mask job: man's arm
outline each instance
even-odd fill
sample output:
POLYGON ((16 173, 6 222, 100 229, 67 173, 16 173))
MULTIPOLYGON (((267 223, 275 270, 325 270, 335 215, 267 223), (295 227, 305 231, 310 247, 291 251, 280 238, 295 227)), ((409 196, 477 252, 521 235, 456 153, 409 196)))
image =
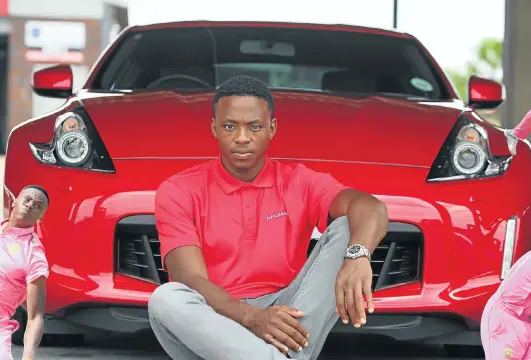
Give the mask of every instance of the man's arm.
MULTIPOLYGON (((338 193, 332 202, 330 208, 330 217, 347 216, 350 230, 350 240, 349 245, 358 244, 364 245, 372 254, 387 232, 388 224, 387 208, 383 203, 371 195, 351 189, 345 189, 338 193)), ((342 320, 346 325, 349 317, 356 328, 366 323, 366 317, 363 299, 365 293, 369 314, 374 311, 372 296, 372 269, 368 258, 363 257, 355 260, 345 259, 336 281, 336 302, 337 310, 342 320)))
POLYGON ((236 299, 226 291, 209 280, 206 266, 200 249, 196 246, 183 246, 170 251, 165 258, 165 263, 172 280, 183 284, 195 290, 204 297, 208 305, 212 307, 215 311, 237 322, 245 327, 250 327, 249 320, 252 313, 261 310, 257 307, 254 307, 236 299))
MULTIPOLYGON (((349 245, 359 244, 364 246, 372 253, 385 236, 388 226, 387 208, 383 203, 373 196, 364 192, 355 190, 344 185, 339 182, 329 174, 317 172, 300 165, 299 169, 299 177, 304 185, 307 203, 312 223, 316 223, 321 232, 325 231, 329 217, 336 218, 347 215, 350 233, 349 245)), ((364 307, 363 294, 365 294, 369 312, 373 313, 372 290, 372 268, 368 258, 362 257, 354 260, 345 259, 336 279, 336 303, 337 311, 344 323, 348 323, 349 316, 357 328, 366 323, 364 307)))
POLYGON ((388 220, 387 209, 384 203, 380 201, 373 196, 363 192, 352 189, 344 189, 333 200, 330 207, 330 216, 334 218, 343 216, 347 216, 349 224, 351 241, 349 245, 358 244, 364 245, 372 254, 387 232, 388 226, 388 220))
POLYGON ((46 293, 46 277, 41 276, 27 285, 27 297, 26 304, 28 317, 26 330, 24 338, 24 345, 23 360, 31 360, 35 358, 35 353, 39 345, 42 338, 44 327, 44 317, 46 293))

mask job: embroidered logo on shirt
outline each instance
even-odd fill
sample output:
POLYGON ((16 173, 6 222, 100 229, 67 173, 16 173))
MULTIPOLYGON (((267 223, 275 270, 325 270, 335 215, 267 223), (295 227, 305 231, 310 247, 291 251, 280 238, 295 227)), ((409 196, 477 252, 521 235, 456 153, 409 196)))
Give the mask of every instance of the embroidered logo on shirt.
POLYGON ((512 351, 510 347, 506 345, 505 347, 504 354, 505 358, 510 359, 511 357, 512 351))
POLYGON ((278 212, 280 213, 273 214, 266 217, 266 220, 270 220, 284 216, 286 216, 289 214, 286 212, 278 212))
POLYGON ((10 246, 8 250, 11 255, 16 255, 21 249, 20 245, 15 243, 10 246))

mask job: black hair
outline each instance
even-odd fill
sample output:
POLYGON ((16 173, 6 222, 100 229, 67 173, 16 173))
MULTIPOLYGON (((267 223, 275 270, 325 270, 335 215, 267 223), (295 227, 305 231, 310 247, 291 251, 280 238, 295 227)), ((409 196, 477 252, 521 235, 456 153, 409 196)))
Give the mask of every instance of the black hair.
POLYGON ((272 94, 268 86, 262 81, 256 78, 248 76, 237 76, 229 79, 224 82, 217 88, 213 102, 213 108, 214 116, 215 118, 216 105, 221 98, 231 96, 250 96, 260 98, 266 102, 271 113, 271 117, 273 117, 274 109, 274 103, 272 94))
POLYGON ((42 192, 45 196, 47 200, 48 206, 49 206, 50 201, 49 196, 47 192, 43 187, 36 185, 29 185, 25 187, 21 190, 21 194, 24 190, 29 189, 36 189, 42 192))

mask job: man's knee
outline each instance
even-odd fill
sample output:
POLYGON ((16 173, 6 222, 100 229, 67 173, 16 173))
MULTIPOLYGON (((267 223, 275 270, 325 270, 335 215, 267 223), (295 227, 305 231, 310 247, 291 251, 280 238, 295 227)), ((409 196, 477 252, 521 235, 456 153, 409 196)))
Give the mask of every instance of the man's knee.
POLYGON ((204 298, 198 293, 196 291, 181 283, 173 282, 169 282, 158 287, 151 296, 148 303, 148 310, 150 317, 162 319, 170 311, 174 314, 177 312, 185 314, 189 311, 188 307, 193 304, 204 302, 204 298))
POLYGON ((338 232, 342 232, 346 231, 349 232, 349 226, 348 217, 346 216, 343 216, 336 218, 328 225, 327 230, 330 231, 338 232))
POLYGON ((347 216, 342 216, 335 219, 327 228, 325 232, 325 236, 327 237, 327 246, 336 247, 342 250, 346 250, 350 241, 350 231, 349 224, 347 216))

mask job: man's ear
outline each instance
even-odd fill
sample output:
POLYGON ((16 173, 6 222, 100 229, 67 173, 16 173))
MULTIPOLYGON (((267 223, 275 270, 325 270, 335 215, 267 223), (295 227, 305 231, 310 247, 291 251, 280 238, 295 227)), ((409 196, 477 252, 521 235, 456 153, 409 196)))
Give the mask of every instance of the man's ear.
POLYGON ((212 135, 215 137, 213 138, 217 138, 216 128, 215 123, 215 118, 212 118, 211 123, 211 129, 212 135))
POLYGON ((270 122, 270 141, 274 137, 277 131, 277 120, 276 118, 272 118, 270 122))
POLYGON ((42 221, 48 209, 48 207, 46 207, 42 213, 40 217, 39 221, 42 221))

